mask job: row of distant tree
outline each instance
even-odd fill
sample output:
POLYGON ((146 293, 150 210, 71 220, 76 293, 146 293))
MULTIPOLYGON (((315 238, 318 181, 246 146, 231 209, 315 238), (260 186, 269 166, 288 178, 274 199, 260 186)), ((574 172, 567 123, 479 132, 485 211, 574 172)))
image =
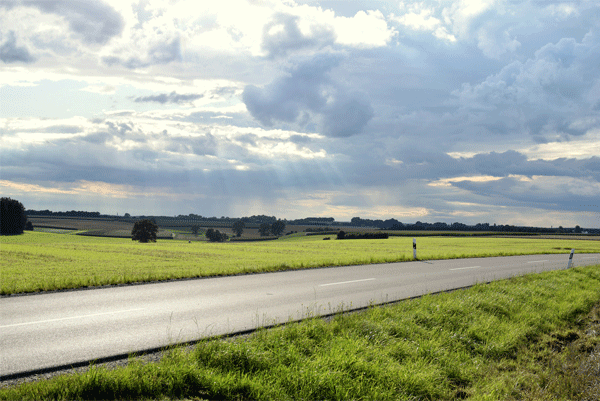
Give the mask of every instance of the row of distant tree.
POLYGON ((507 225, 497 224, 490 225, 489 223, 478 223, 474 225, 469 225, 457 222, 450 224, 442 222, 430 223, 418 221, 413 224, 404 224, 395 219, 381 220, 377 220, 363 219, 359 217, 355 217, 351 219, 350 225, 358 227, 375 227, 380 229, 393 230, 428 231, 463 231, 496 232, 515 232, 538 233, 581 233, 585 232, 597 234, 600 233, 600 229, 589 229, 591 228, 582 229, 578 224, 573 228, 553 227, 549 228, 507 225))
MULTIPOLYGON (((350 222, 337 222, 333 217, 311 217, 293 220, 279 219, 275 216, 259 215, 237 218, 223 217, 207 217, 193 213, 188 215, 179 215, 175 217, 159 216, 137 216, 136 220, 156 217, 162 219, 172 220, 217 221, 233 226, 237 236, 236 224, 242 231, 247 224, 258 224, 261 235, 272 235, 270 226, 268 230, 266 227, 282 221, 284 225, 307 225, 337 227, 346 226, 365 227, 389 230, 432 231, 465 231, 500 232, 551 233, 581 233, 600 234, 600 228, 582 228, 578 225, 570 228, 556 227, 537 227, 506 225, 500 224, 479 223, 472 225, 457 222, 449 224, 442 222, 429 223, 418 221, 414 224, 401 222, 393 218, 385 220, 379 219, 374 220, 357 217, 353 217, 350 222)), ((111 217, 116 218, 120 216, 103 215, 98 212, 78 211, 55 212, 48 210, 26 210, 26 215, 32 216, 83 217, 88 218, 111 217)), ((124 218, 132 218, 129 213, 125 213, 124 218)))
MULTIPOLYGON (((258 229, 260 236, 267 236, 272 235, 275 236, 282 236, 286 226, 282 220, 277 220, 272 223, 261 223, 258 229)), ((228 239, 227 235, 211 228, 206 231, 205 236, 212 242, 222 242, 228 239)), ((237 237, 241 237, 243 232, 246 227, 245 222, 240 219, 234 222, 232 226, 232 230, 237 237)), ((191 227, 193 235, 198 235, 200 229, 200 225, 196 224, 191 227)))
POLYGON ((100 212, 76 211, 75 210, 62 212, 55 212, 48 210, 34 210, 28 209, 25 213, 29 216, 45 216, 68 217, 78 217, 82 218, 85 217, 89 218, 90 217, 94 218, 103 217, 112 217, 107 215, 101 215, 100 212))

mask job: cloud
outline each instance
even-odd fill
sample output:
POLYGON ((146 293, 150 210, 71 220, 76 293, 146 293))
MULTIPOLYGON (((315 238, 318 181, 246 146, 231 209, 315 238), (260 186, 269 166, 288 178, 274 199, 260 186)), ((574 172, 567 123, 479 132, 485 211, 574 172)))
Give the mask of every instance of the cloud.
POLYGON ((358 93, 348 94, 342 86, 330 77, 329 72, 341 62, 340 56, 328 54, 319 54, 305 62, 301 62, 290 70, 287 76, 278 79, 262 88, 251 85, 245 87, 242 97, 250 114, 264 125, 272 126, 275 121, 294 123, 304 126, 315 119, 311 118, 311 114, 319 120, 324 135, 335 137, 346 137, 360 133, 368 122, 373 116, 373 109, 365 96, 358 93))
POLYGON ((461 98, 463 105, 470 107, 481 107, 489 109, 504 105, 522 105, 527 104, 544 106, 548 104, 552 106, 569 106, 570 101, 581 99, 583 93, 590 87, 590 82, 600 79, 600 71, 597 67, 600 63, 600 42, 598 32, 590 31, 584 38, 581 43, 577 43, 574 38, 564 38, 555 44, 549 43, 535 52, 535 57, 524 62, 516 61, 506 66, 498 73, 490 76, 483 82, 475 86, 465 84, 461 91, 454 93, 461 98))
POLYGON ((535 176, 529 179, 518 177, 508 177, 497 180, 484 182, 466 181, 456 182, 452 185, 478 195, 482 195, 494 201, 515 206, 522 206, 533 207, 547 210, 599 212, 600 208, 600 183, 590 184, 587 180, 570 178, 535 176))
MULTIPOLYGON (((0 46, 0 59, 5 63, 9 63, 20 62, 29 63, 33 62, 37 59, 32 56, 26 47, 21 46, 17 46, 16 41, 16 36, 14 31, 9 31, 7 35, 7 39, 0 46)), ((2 39, 2 35, 0 33, 0 40, 2 39)))
POLYGON ((397 33, 394 29, 388 27, 387 21, 381 11, 377 10, 360 10, 352 18, 342 17, 338 17, 330 22, 334 27, 336 35, 336 43, 347 46, 359 48, 368 48, 386 46, 388 43, 397 33))
POLYGON ((207 134, 200 137, 191 137, 175 136, 171 138, 165 150, 172 152, 183 153, 189 153, 197 155, 217 155, 218 141, 212 134, 207 134))
POLYGON ((335 41, 335 34, 332 28, 325 25, 311 24, 308 32, 304 32, 300 29, 299 24, 300 17, 292 15, 282 14, 277 14, 273 18, 263 29, 263 41, 262 46, 270 58, 285 56, 290 52, 296 53, 301 50, 318 50, 328 45, 332 45, 335 41))
POLYGON ((600 96, 593 87, 600 84, 600 36, 597 30, 590 30, 579 43, 574 38, 564 38, 555 43, 548 43, 536 51, 534 57, 523 62, 515 61, 505 66, 497 73, 489 76, 483 81, 474 85, 467 83, 463 84, 461 89, 453 92, 457 99, 457 104, 466 110, 481 114, 491 133, 501 133, 502 130, 493 129, 494 123, 498 127, 503 127, 502 121, 511 121, 511 131, 515 133, 528 132, 539 143, 555 139, 557 135, 563 135, 566 140, 571 136, 581 135, 598 124, 589 124, 584 127, 576 122, 582 120, 597 121, 598 113, 593 109, 600 96))
POLYGON ((147 38, 143 41, 149 41, 154 42, 146 49, 142 45, 142 49, 138 50, 136 55, 131 55, 130 48, 118 48, 109 55, 100 57, 102 61, 109 66, 121 64, 128 68, 133 69, 145 67, 157 64, 167 64, 174 61, 181 61, 181 41, 179 37, 172 38, 157 36, 149 39, 147 38))
MULTIPOLYGON (((456 42, 456 37, 448 31, 448 27, 444 26, 441 19, 434 16, 435 11, 435 7, 428 7, 423 3, 413 3, 408 8, 409 11, 399 16, 392 16, 393 19, 405 27, 415 31, 430 31, 436 38, 450 42, 456 42)), ((404 10, 406 6, 402 5, 402 9, 404 10)))
POLYGON ((43 0, 39 1, 27 1, 22 4, 35 7, 44 12, 51 13, 64 17, 68 22, 70 29, 83 37, 84 42, 95 44, 104 44, 117 35, 121 34, 125 24, 122 16, 114 9, 108 5, 100 1, 72 0, 68 1, 56 0, 43 0))
POLYGON ((335 102, 332 106, 327 108, 324 114, 323 133, 328 136, 335 137, 348 137, 354 135, 359 134, 374 115, 373 109, 369 103, 358 95, 353 95, 349 100, 342 102, 335 102))
POLYGON ((176 103, 178 104, 192 102, 203 97, 203 94, 178 94, 174 91, 169 94, 162 94, 135 98, 134 102, 157 102, 162 104, 169 103, 176 103))

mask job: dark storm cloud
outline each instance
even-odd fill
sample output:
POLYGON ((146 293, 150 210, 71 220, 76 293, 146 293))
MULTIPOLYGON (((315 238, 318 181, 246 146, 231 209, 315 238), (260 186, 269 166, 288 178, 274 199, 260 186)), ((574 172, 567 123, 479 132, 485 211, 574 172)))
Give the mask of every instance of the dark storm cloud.
POLYGON ((205 96, 202 94, 178 94, 174 91, 169 94, 162 94, 135 98, 134 102, 157 102, 162 104, 169 103, 174 103, 178 104, 192 102, 205 96))
POLYGON ((252 85, 246 86, 243 92, 243 100, 252 116, 266 126, 272 126, 275 120, 282 122, 292 123, 297 122, 303 126, 311 122, 309 112, 322 119, 321 128, 324 135, 335 137, 346 137, 360 133, 374 114, 370 103, 363 95, 356 93, 348 94, 344 88, 329 76, 332 69, 340 64, 341 58, 335 55, 321 54, 292 68, 287 76, 278 79, 263 88, 252 85))
POLYGON ((596 212, 600 210, 599 194, 597 191, 589 195, 579 193, 578 189, 566 183, 547 188, 542 188, 539 183, 525 183, 516 178, 507 177, 499 180, 486 182, 461 181, 452 183, 455 187, 466 190, 474 194, 484 196, 497 204, 527 207, 533 207, 547 210, 568 211, 581 211, 596 212))
POLYGON ((108 5, 100 1, 72 0, 67 1, 57 0, 43 0, 39 1, 25 0, 21 4, 35 7, 44 12, 56 14, 64 17, 67 21, 71 30, 81 35, 86 43, 90 43, 105 44, 114 36, 120 35, 124 27, 125 23, 123 18, 118 12, 108 5))
POLYGON ((308 35, 303 34, 298 25, 299 17, 285 14, 277 14, 272 21, 265 25, 263 29, 263 42, 262 47, 267 51, 270 58, 285 56, 289 53, 296 52, 305 49, 317 50, 334 43, 335 39, 335 34, 330 28, 323 26, 311 26, 311 33, 308 35))
POLYGON ((322 90, 332 84, 328 74, 331 69, 339 64, 340 58, 336 56, 322 54, 291 69, 287 76, 280 78, 263 88, 259 88, 253 85, 246 86, 243 92, 243 100, 251 114, 263 124, 269 126, 273 125, 273 120, 292 122, 297 119, 301 111, 306 109, 317 112, 325 107, 327 100, 323 95, 322 90))
POLYGON ((373 109, 367 101, 358 96, 345 102, 335 104, 324 113, 324 120, 323 129, 325 135, 333 137, 348 137, 360 133, 367 123, 373 117, 374 113, 373 109))
MULTIPOLYGON (((9 31, 6 39, 0 46, 0 59, 5 63, 9 63, 20 62, 29 63, 33 62, 37 59, 32 56, 26 47, 22 46, 18 46, 16 43, 16 36, 14 31, 9 31)), ((0 42, 2 39, 2 35, 0 35, 0 42)))

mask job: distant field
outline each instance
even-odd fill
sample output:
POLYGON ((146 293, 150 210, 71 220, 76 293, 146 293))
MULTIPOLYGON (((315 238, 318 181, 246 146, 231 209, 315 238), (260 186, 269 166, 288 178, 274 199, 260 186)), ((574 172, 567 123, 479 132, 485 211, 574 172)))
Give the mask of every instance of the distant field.
POLYGON ((127 230, 131 232, 133 227, 133 223, 122 221, 106 219, 93 219, 61 217, 47 217, 29 216, 28 219, 32 223, 35 228, 50 228, 76 230, 105 230, 109 231, 114 230, 127 230))
MULTIPOLYGON (((38 232, 27 232, 20 236, 0 236, 0 269, 2 273, 0 293, 5 294, 85 287, 183 278, 228 275, 330 266, 394 262, 412 260, 412 238, 400 237, 378 240, 337 240, 323 241, 323 236, 292 235, 275 241, 231 243, 192 242, 172 240, 143 244, 123 238, 106 238, 38 232)), ((550 253, 568 253, 572 247, 579 253, 600 253, 600 241, 550 240, 521 238, 441 237, 424 237, 418 239, 418 259, 440 259, 550 253)))

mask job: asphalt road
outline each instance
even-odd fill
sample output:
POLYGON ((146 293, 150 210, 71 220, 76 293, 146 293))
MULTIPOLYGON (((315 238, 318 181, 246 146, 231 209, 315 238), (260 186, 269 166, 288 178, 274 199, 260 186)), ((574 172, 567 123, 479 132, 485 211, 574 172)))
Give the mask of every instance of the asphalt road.
MULTIPOLYGON (((569 254, 562 254, 412 262, 313 269, 228 277, 201 279, 10 297, 0 298, 0 380, 59 367, 65 367, 125 354, 196 340, 208 336, 239 332, 314 315, 324 315, 338 311, 360 308, 373 304, 390 302, 416 296, 529 273, 567 268, 569 254)), ((575 254, 574 265, 600 264, 600 254, 575 254)))

